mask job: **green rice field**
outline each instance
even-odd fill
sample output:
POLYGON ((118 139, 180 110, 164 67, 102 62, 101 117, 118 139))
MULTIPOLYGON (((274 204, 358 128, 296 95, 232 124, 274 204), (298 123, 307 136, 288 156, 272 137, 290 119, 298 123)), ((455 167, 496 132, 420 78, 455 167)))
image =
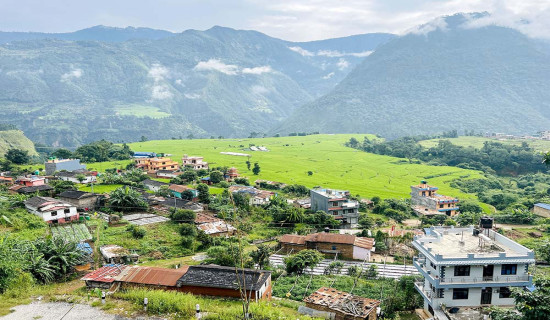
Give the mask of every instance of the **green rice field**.
POLYGON ((283 182, 289 184, 302 184, 308 187, 320 186, 330 188, 350 190, 354 194, 359 194, 363 197, 379 196, 383 198, 409 197, 410 186, 425 178, 432 184, 439 186, 442 194, 467 198, 474 197, 451 187, 450 182, 457 178, 482 178, 481 172, 452 167, 440 166, 430 166, 422 164, 411 164, 403 159, 367 153, 343 146, 352 136, 361 141, 365 134, 341 134, 339 135, 314 135, 299 137, 259 138, 249 139, 208 139, 186 140, 162 140, 133 143, 129 145, 133 151, 146 151, 171 154, 171 158, 181 163, 182 154, 193 156, 204 156, 211 166, 235 166, 241 174, 249 177, 252 183, 256 178, 283 182), (220 152, 248 153, 252 167, 256 161, 262 169, 257 177, 246 166, 247 156, 226 155, 220 152), (249 150, 249 145, 264 146, 270 150, 266 152, 249 150))
POLYGON ((477 148, 482 148, 485 141, 493 142, 497 142, 505 144, 516 145, 520 145, 524 142, 528 143, 531 147, 540 152, 545 152, 550 150, 550 141, 546 140, 535 140, 513 139, 501 139, 503 140, 480 137, 468 136, 462 136, 457 138, 442 138, 420 141, 419 144, 423 146, 428 148, 432 147, 437 146, 440 140, 448 140, 453 144, 466 147, 471 146, 477 148))

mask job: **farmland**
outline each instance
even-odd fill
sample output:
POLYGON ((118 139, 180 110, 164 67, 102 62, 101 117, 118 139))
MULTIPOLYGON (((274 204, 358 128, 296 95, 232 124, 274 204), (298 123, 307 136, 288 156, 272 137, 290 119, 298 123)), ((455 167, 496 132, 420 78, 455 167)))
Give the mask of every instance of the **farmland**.
POLYGON ((302 184, 308 187, 320 186, 347 190, 365 197, 379 196, 383 198, 403 198, 408 197, 411 185, 417 183, 422 179, 429 179, 430 183, 440 186, 441 193, 464 198, 473 197, 449 186, 449 182, 460 177, 476 178, 481 177, 481 173, 476 171, 444 166, 430 166, 422 164, 412 164, 403 159, 366 153, 346 147, 343 144, 352 137, 362 140, 364 134, 343 134, 341 135, 318 135, 272 138, 227 139, 173 140, 163 140, 131 143, 130 148, 134 151, 148 151, 171 154, 171 158, 179 162, 183 154, 204 156, 211 166, 233 166, 239 169, 240 173, 251 178, 279 181, 290 184, 302 184), (219 152, 235 152, 249 154, 251 164, 257 162, 261 168, 260 174, 254 177, 246 166, 247 157, 222 154, 219 152), (266 146, 270 152, 249 151, 249 145, 266 146))
POLYGON ((435 147, 440 140, 448 140, 453 144, 466 147, 471 146, 477 148, 481 148, 485 142, 497 142, 505 144, 514 145, 520 145, 524 142, 528 143, 528 145, 538 152, 545 152, 550 150, 550 141, 544 140, 533 140, 511 139, 501 139, 503 140, 480 137, 470 136, 461 136, 457 138, 442 138, 427 140, 420 141, 419 144, 426 148, 435 147))

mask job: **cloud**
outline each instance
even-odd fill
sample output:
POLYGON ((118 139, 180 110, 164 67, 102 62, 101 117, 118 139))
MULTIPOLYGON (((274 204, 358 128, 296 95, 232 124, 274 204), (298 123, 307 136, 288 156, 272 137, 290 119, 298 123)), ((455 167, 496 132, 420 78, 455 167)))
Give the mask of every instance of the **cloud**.
POLYGON ((271 67, 266 65, 266 66, 255 67, 251 68, 243 68, 242 71, 243 74, 252 74, 259 75, 265 73, 269 73, 273 72, 272 68, 271 67))
POLYGON ((226 64, 221 61, 217 59, 210 59, 207 61, 202 61, 197 64, 194 68, 195 70, 202 71, 215 71, 223 73, 227 75, 237 75, 238 73, 239 67, 236 65, 226 64))
POLYGON ((288 47, 289 49, 298 53, 302 55, 303 56, 312 56, 316 55, 314 53, 302 48, 298 46, 293 46, 295 47, 288 47))
POLYGON ((73 79, 77 79, 81 77, 83 73, 82 69, 78 68, 75 68, 71 66, 72 70, 68 72, 61 75, 61 82, 67 82, 73 79))
POLYGON ((253 92, 252 93, 259 95, 263 95, 266 94, 270 92, 270 90, 265 87, 261 85, 254 85, 249 89, 253 92))
POLYGON ((155 82, 161 81, 165 79, 169 74, 169 70, 165 67, 157 63, 154 63, 148 72, 148 76, 154 79, 155 82))
POLYGON ((256 75, 260 75, 264 73, 271 73, 275 71, 269 65, 254 67, 249 68, 249 67, 242 68, 237 65, 223 63, 220 59, 210 59, 207 61, 202 61, 197 64, 194 68, 194 70, 203 71, 214 71, 222 73, 228 75, 249 74, 256 75))
POLYGON ((293 47, 287 47, 291 50, 301 54, 303 56, 322 56, 334 58, 337 57, 353 56, 356 57, 365 57, 371 54, 374 51, 352 52, 353 53, 342 52, 335 50, 320 50, 316 52, 312 52, 297 46, 293 47))
POLYGON ((170 90, 169 86, 162 82, 167 78, 169 78, 170 73, 169 69, 155 62, 151 67, 148 72, 148 77, 152 78, 154 82, 153 86, 151 88, 151 98, 157 100, 163 100, 172 98, 173 94, 170 90))
POLYGON ((322 77, 322 79, 327 80, 333 77, 335 73, 333 72, 330 73, 322 77))
POLYGON ((184 96, 185 98, 193 100, 196 99, 200 99, 201 97, 201 95, 196 93, 188 94, 190 93, 185 93, 184 96))
POLYGON ((173 94, 169 91, 169 87, 165 85, 155 85, 152 87, 152 91, 151 96, 153 99, 160 100, 168 99, 173 97, 173 94))
POLYGON ((411 28, 407 33, 426 36, 429 33, 438 30, 444 31, 448 30, 446 21, 445 21, 444 17, 439 17, 437 18, 432 20, 427 23, 411 28))
POLYGON ((346 60, 341 58, 341 60, 340 58, 337 64, 338 68, 338 69, 342 71, 347 68, 349 67, 349 62, 346 60))

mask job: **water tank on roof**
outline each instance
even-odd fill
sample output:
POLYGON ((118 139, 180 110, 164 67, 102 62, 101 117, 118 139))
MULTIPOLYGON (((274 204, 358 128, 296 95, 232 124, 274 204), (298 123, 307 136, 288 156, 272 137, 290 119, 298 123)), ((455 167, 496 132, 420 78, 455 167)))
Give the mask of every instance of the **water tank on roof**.
POLYGON ((494 220, 492 217, 489 217, 485 216, 480 219, 480 227, 486 229, 492 229, 494 220))

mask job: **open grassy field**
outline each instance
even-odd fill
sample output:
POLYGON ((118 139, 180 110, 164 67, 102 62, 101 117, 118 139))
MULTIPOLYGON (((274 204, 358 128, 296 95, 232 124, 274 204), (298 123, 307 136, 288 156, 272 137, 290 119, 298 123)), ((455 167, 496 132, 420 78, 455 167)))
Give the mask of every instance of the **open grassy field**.
POLYGON ((251 178, 249 180, 262 179, 278 181, 290 184, 301 184, 311 187, 319 186, 349 190, 354 194, 359 194, 364 197, 380 196, 384 198, 397 197, 409 197, 410 185, 418 183, 423 178, 440 187, 441 193, 464 198, 473 197, 448 186, 451 181, 459 177, 480 178, 482 173, 475 171, 443 166, 431 166, 420 164, 410 164, 405 160, 387 156, 371 154, 345 147, 344 143, 353 136, 362 141, 364 134, 346 134, 344 135, 314 135, 302 137, 261 138, 249 139, 162 140, 133 143, 129 145, 133 151, 149 151, 172 154, 171 158, 181 163, 182 154, 202 156, 209 162, 211 167, 220 166, 233 166, 238 168, 240 173, 251 178), (252 165, 257 161, 261 168, 260 174, 256 177, 246 167, 247 157, 221 154, 220 152, 236 152, 249 154, 252 165), (252 151, 248 150, 250 144, 267 147, 270 152, 252 151), (310 170, 312 175, 307 174, 310 170))
MULTIPOLYGON (((109 193, 123 186, 119 184, 108 185, 98 184, 94 184, 93 187, 93 191, 96 193, 109 193)), ((88 192, 92 192, 92 186, 90 185, 82 184, 78 184, 77 186, 80 191, 88 192)))
POLYGON ((170 116, 170 114, 159 110, 157 107, 135 104, 130 104, 126 105, 115 105, 115 111, 120 115, 130 115, 138 117, 148 117, 157 119, 166 117, 170 116))
POLYGON ((550 141, 544 140, 529 140, 513 139, 515 140, 504 139, 500 140, 481 137, 463 136, 456 138, 442 138, 420 141, 419 144, 423 146, 428 148, 436 146, 440 140, 448 140, 452 143, 456 145, 463 146, 471 146, 477 148, 483 147, 484 142, 488 141, 493 142, 499 142, 505 144, 516 145, 520 145, 524 142, 526 142, 533 148, 537 151, 545 152, 550 150, 550 141))

